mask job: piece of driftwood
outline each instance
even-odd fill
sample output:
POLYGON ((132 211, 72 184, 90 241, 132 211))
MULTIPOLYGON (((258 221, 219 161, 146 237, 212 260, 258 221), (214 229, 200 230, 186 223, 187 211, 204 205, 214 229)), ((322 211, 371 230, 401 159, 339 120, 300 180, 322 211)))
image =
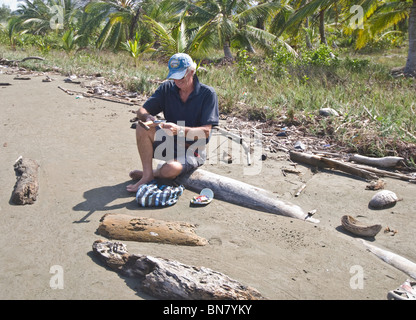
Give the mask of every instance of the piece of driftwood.
POLYGON ((131 277, 137 277, 141 279, 140 287, 146 293, 154 297, 162 299, 212 300, 259 300, 265 298, 255 289, 244 285, 219 272, 214 271, 208 268, 191 266, 183 264, 177 261, 138 254, 129 254, 124 243, 98 240, 93 243, 92 249, 94 253, 98 255, 110 268, 124 276, 131 277))
POLYGON ((342 226, 347 230, 352 233, 359 236, 370 237, 374 237, 379 233, 382 228, 383 227, 379 224, 371 225, 366 225, 349 215, 344 215, 341 219, 342 226))
POLYGON ((404 158, 400 157, 389 156, 385 157, 377 158, 364 156, 362 155, 355 154, 351 156, 350 155, 349 161, 353 161, 359 163, 375 166, 380 167, 388 168, 395 167, 399 162, 404 161, 404 158))
POLYGON ((132 106, 137 105, 137 103, 132 102, 123 100, 118 98, 112 97, 104 97, 99 95, 93 94, 87 92, 83 92, 66 89, 65 89, 60 86, 57 87, 69 95, 75 95, 73 94, 81 95, 88 98, 95 98, 107 101, 124 104, 132 106))
POLYGON ((38 170, 39 166, 37 162, 31 159, 19 157, 19 159, 14 163, 14 168, 16 175, 16 181, 12 195, 11 199, 13 203, 20 205, 29 204, 33 204, 37 198, 39 185, 38 184, 38 170))
POLYGON ((318 223, 319 220, 312 218, 298 206, 282 200, 276 199, 274 194, 264 189, 227 177, 220 175, 202 169, 198 169, 180 176, 176 180, 176 182, 185 186, 185 188, 192 190, 198 193, 205 188, 209 188, 215 193, 215 198, 245 207, 266 212, 287 216, 311 222, 318 223))
POLYGON ((413 262, 399 255, 394 253, 377 247, 364 240, 359 239, 369 250, 371 252, 384 261, 389 264, 405 273, 415 279, 416 279, 416 264, 413 262))
POLYGON ((21 62, 23 62, 29 60, 45 60, 44 58, 35 56, 30 56, 25 58, 24 58, 20 60, 9 60, 4 58, 0 58, 0 64, 5 65, 16 65, 21 62))
POLYGON ((122 214, 110 214, 112 213, 104 215, 101 219, 97 232, 101 235, 111 239, 131 241, 164 243, 178 245, 201 246, 205 245, 209 242, 195 233, 195 225, 183 222, 170 222, 142 217, 138 217, 122 214))
POLYGON ((380 177, 388 177, 397 179, 409 182, 415 183, 416 179, 407 175, 401 173, 393 172, 376 168, 370 167, 366 165, 355 164, 354 166, 359 169, 365 170, 373 173, 380 177))
POLYGON ((290 159, 295 162, 299 162, 309 164, 309 165, 321 168, 329 168, 337 170, 351 174, 368 180, 373 180, 378 179, 377 175, 367 170, 358 168, 342 161, 327 158, 316 155, 299 152, 291 151, 290 154, 290 159))

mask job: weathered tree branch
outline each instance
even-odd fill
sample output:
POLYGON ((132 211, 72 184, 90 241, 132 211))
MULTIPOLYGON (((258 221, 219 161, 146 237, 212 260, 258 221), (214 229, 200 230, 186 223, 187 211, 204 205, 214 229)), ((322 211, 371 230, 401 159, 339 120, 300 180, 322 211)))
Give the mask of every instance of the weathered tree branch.
POLYGON ((244 285, 219 272, 214 271, 208 268, 191 266, 183 264, 177 261, 149 256, 128 253, 126 247, 123 243, 98 240, 93 243, 93 252, 99 256, 111 269, 125 276, 142 278, 141 289, 148 294, 161 299, 215 300, 254 300, 265 299, 256 289, 244 285))
POLYGON ((329 168, 345 172, 368 180, 374 180, 378 177, 373 173, 363 169, 358 168, 350 164, 337 160, 327 158, 316 155, 309 154, 305 153, 290 151, 290 159, 295 162, 299 162, 304 163, 321 168, 329 168))

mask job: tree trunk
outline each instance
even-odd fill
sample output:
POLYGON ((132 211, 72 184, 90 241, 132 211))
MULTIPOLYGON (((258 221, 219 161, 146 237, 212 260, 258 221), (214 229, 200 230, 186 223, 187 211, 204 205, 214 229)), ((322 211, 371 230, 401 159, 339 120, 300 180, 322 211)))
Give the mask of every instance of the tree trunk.
POLYGON ((106 214, 101 219, 97 232, 101 235, 111 239, 131 241, 165 243, 178 245, 201 246, 205 245, 208 243, 206 239, 199 237, 195 232, 195 226, 191 224, 182 222, 169 222, 150 218, 138 217, 121 214, 106 214))
POLYGON ((230 48, 230 44, 229 41, 225 41, 227 42, 224 42, 223 48, 225 57, 227 60, 233 60, 233 56, 230 48))
MULTIPOLYGON (((313 48, 310 37, 309 38, 309 34, 310 33, 306 32, 306 45, 308 49, 312 49, 313 48)), ((308 29, 309 29, 309 18, 307 17, 305 21, 305 28, 308 29)))
POLYGON ((407 76, 411 76, 415 77, 416 75, 416 0, 413 0, 413 3, 410 10, 409 19, 408 29, 409 37, 409 44, 408 55, 404 72, 407 76))
POLYGON ((129 40, 133 40, 135 37, 135 33, 134 31, 137 24, 138 19, 142 9, 139 7, 136 12, 135 16, 134 16, 130 25, 129 36, 129 40))
POLYGON ((324 21, 325 15, 325 9, 322 9, 319 13, 319 29, 321 41, 321 44, 323 44, 327 45, 327 42, 325 34, 325 25, 324 21))

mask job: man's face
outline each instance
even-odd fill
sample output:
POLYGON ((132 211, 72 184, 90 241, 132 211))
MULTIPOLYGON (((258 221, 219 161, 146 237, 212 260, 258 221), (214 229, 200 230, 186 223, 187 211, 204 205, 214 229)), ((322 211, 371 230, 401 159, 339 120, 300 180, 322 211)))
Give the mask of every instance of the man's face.
POLYGON ((179 89, 184 90, 190 89, 193 85, 193 76, 194 72, 188 69, 188 70, 183 78, 178 80, 174 80, 174 81, 176 85, 179 89))

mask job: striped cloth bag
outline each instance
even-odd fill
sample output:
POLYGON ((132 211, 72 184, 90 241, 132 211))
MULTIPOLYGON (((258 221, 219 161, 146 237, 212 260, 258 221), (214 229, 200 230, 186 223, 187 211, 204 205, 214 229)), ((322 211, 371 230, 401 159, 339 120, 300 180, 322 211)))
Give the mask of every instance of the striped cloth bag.
POLYGON ((178 186, 173 186, 162 184, 158 185, 156 180, 153 180, 147 184, 141 185, 138 190, 136 194, 136 200, 139 206, 146 207, 171 206, 176 203, 183 192, 184 188, 182 185, 178 186))

